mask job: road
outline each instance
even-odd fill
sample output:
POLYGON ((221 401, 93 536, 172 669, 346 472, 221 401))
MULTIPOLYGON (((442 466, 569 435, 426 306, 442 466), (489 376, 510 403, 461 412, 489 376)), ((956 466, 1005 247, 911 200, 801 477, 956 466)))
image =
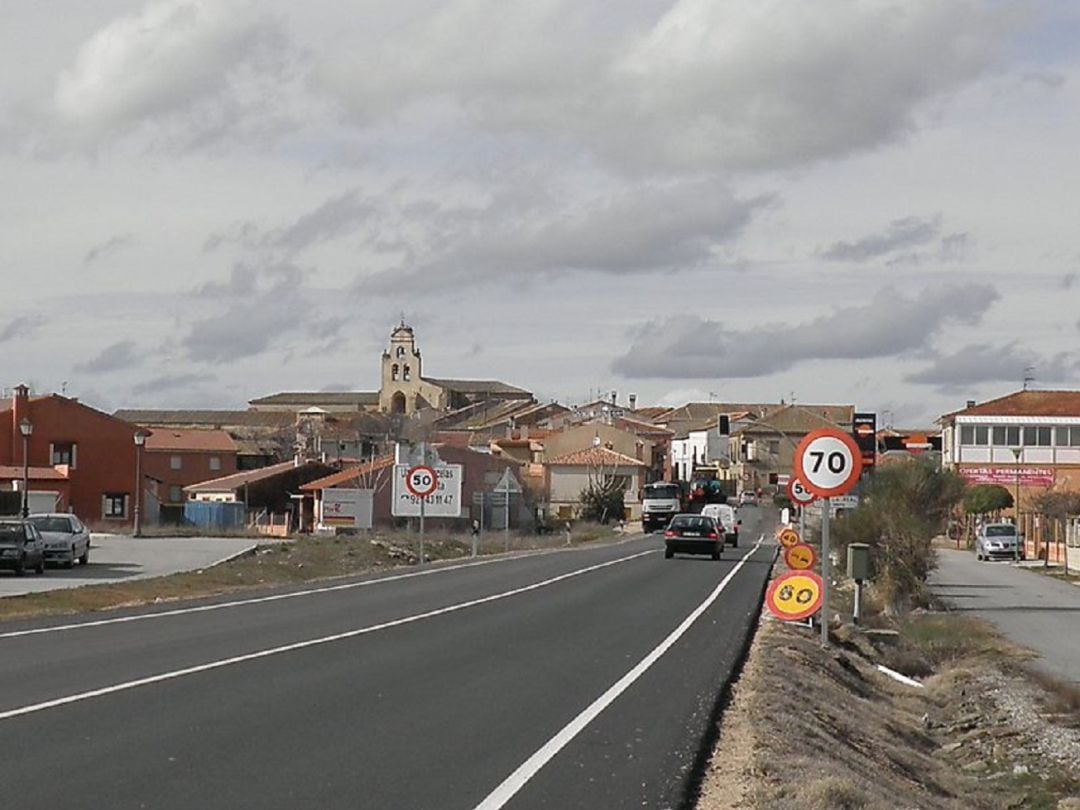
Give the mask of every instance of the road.
POLYGON ((1080 607, 1080 588, 1023 568, 1039 563, 978 562, 971 551, 938 549, 938 567, 931 579, 932 589, 956 609, 971 612, 994 623, 1009 640, 1038 654, 1037 665, 1058 677, 1069 681, 1080 682, 1080 638, 1075 629, 1080 607))
MULTIPOLYGON (((661 538, 655 534, 610 545, 475 562, 331 583, 245 602, 205 602, 188 609, 87 616, 74 626, 42 621, 0 624, 0 750, 7 779, 0 781, 0 807, 39 808, 476 808, 679 807, 720 691, 736 666, 758 611, 774 548, 747 543, 715 562, 704 556, 663 559, 661 538)), ((770 517, 745 509, 743 538, 757 537, 770 517)))
POLYGON ((72 569, 48 567, 43 577, 29 573, 20 578, 9 572, 0 571, 0 597, 13 596, 29 593, 150 578, 211 566, 223 560, 253 549, 256 544, 249 538, 179 537, 149 537, 135 538, 125 535, 95 535, 93 539, 88 566, 75 565, 72 569))

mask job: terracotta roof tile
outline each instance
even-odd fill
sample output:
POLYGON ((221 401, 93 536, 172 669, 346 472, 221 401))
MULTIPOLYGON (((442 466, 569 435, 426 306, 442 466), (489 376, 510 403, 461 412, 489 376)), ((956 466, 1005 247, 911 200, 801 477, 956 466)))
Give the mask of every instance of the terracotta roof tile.
POLYGON ((568 453, 548 461, 547 466, 626 466, 643 467, 647 466, 643 461, 627 456, 605 447, 589 447, 589 448, 568 453))
POLYGON ((369 475, 386 469, 393 468, 395 460, 393 455, 387 455, 367 463, 347 468, 319 479, 314 480, 299 487, 303 491, 313 491, 336 487, 344 483, 355 481, 359 482, 361 476, 369 475))
POLYGON ((1033 416, 1056 417, 1080 417, 1080 391, 1072 390, 1030 390, 1019 391, 960 410, 945 414, 939 421, 948 420, 958 415, 971 416, 1033 416))
POLYGON ((160 428, 151 432, 146 441, 145 449, 150 452, 176 451, 233 453, 237 452, 237 444, 227 432, 218 430, 160 428))

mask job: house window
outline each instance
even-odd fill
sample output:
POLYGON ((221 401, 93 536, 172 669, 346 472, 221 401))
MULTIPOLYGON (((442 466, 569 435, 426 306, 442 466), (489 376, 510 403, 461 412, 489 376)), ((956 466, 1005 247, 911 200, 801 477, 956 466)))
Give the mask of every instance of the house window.
POLYGON ((170 457, 170 470, 182 470, 182 457, 178 455, 174 455, 170 457))
POLYGON ((103 498, 103 517, 109 519, 122 519, 127 517, 127 508, 128 494, 105 494, 103 498))
POLYGON ((399 365, 395 363, 392 367, 392 380, 396 382, 399 378, 399 365))
POLYGON ((409 364, 405 364, 403 368, 403 381, 409 381, 411 377, 410 368, 409 364))
POLYGON ((989 445, 989 432, 990 434, 989 426, 975 426, 975 439, 974 444, 977 446, 985 446, 989 445))
POLYGON ((1062 447, 1080 447, 1080 426, 1075 426, 1071 427, 1065 426, 1056 427, 1056 445, 1062 447))
POLYGON ((1070 447, 1080 447, 1080 426, 1072 426, 1071 428, 1070 447))
POLYGON ((1025 427, 1023 430, 1023 444, 1026 446, 1051 446, 1052 440, 1052 428, 1048 427, 1025 427))
POLYGON ((962 425, 960 428, 960 443, 964 446, 970 446, 975 444, 975 427, 971 425, 962 425))
POLYGON ((768 447, 769 453, 775 455, 779 454, 780 450, 780 444, 779 440, 770 440, 768 443, 768 447))
POLYGON ((174 485, 170 487, 170 502, 176 503, 182 500, 182 487, 174 485))
POLYGON ((992 428, 992 444, 997 447, 1017 447, 1020 443, 1020 430, 1019 426, 996 426, 992 428))
POLYGON ((51 465, 67 465, 73 470, 76 465, 76 443, 66 442, 50 444, 50 451, 51 465))
POLYGON ((221 471, 221 461, 220 457, 214 456, 209 457, 209 469, 212 471, 221 471))

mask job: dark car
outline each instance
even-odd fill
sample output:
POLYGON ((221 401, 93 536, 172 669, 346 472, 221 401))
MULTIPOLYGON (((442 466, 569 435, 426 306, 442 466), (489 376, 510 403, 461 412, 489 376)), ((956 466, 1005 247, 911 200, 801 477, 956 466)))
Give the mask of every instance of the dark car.
POLYGON ((678 514, 672 518, 664 533, 665 543, 665 558, 672 558, 676 552, 695 554, 709 554, 715 560, 719 560, 725 543, 724 532, 713 517, 697 514, 678 514))
POLYGON ((12 569, 19 577, 30 567, 40 574, 44 573, 45 564, 44 557, 44 543, 38 530, 28 521, 14 519, 0 520, 0 568, 12 569))

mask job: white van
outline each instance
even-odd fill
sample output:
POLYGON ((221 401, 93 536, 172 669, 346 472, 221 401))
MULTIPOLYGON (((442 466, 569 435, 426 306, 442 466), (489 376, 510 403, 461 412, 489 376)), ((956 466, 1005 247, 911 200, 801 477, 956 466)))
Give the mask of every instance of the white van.
POLYGON ((742 522, 736 516, 735 510, 732 506, 725 504, 707 504, 702 509, 701 515, 714 518, 723 528, 725 535, 725 542, 735 547, 738 546, 739 527, 742 522))

